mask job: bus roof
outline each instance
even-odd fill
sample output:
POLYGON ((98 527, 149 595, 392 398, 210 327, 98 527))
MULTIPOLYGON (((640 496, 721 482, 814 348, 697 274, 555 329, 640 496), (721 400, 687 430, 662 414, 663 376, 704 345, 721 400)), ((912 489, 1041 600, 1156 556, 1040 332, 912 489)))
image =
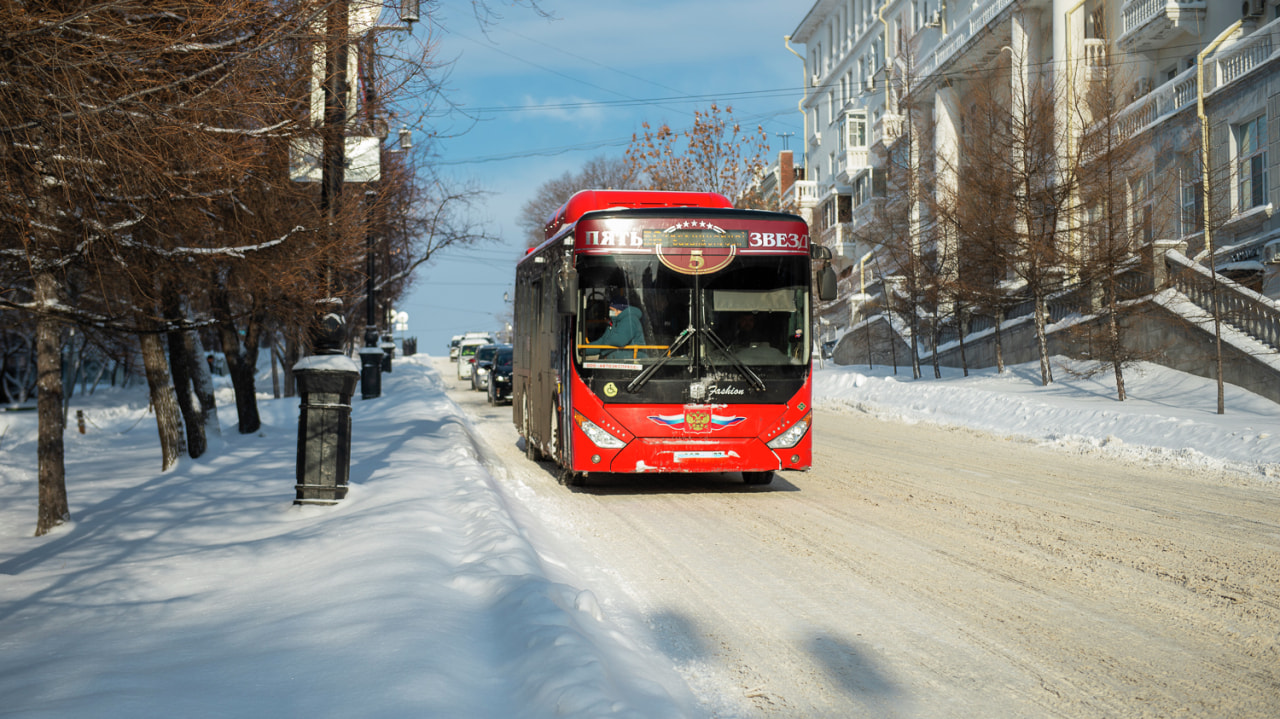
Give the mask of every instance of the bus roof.
POLYGON ((708 192, 684 192, 621 190, 583 190, 576 193, 549 217, 545 226, 545 239, 551 239, 564 225, 574 223, 585 213, 599 210, 620 208, 667 207, 733 208, 732 202, 724 195, 708 192))

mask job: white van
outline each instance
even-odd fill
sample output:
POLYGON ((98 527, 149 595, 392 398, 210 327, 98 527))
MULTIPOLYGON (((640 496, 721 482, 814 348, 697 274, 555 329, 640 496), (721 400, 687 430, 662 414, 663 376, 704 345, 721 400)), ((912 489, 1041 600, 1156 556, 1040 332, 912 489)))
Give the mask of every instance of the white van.
POLYGON ((487 333, 467 333, 458 345, 457 366, 457 379, 462 380, 469 380, 473 366, 470 360, 474 357, 477 348, 487 344, 495 344, 492 336, 487 333))

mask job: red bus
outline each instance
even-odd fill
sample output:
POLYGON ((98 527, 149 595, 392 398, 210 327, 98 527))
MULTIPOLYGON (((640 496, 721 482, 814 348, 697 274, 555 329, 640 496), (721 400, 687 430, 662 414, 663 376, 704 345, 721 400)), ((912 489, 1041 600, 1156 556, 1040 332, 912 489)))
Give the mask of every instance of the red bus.
MULTIPOLYGON (((585 190, 574 195, 548 220, 545 243, 529 252, 517 266, 514 310, 513 417, 530 459, 555 461, 565 483, 581 486, 592 473, 740 472, 748 484, 769 484, 776 469, 807 470, 811 460, 811 256, 829 261, 830 252, 810 243, 807 223, 792 214, 734 209, 726 197, 711 193, 585 190)), ((817 283, 823 299, 835 298, 835 275, 826 261, 817 283)))

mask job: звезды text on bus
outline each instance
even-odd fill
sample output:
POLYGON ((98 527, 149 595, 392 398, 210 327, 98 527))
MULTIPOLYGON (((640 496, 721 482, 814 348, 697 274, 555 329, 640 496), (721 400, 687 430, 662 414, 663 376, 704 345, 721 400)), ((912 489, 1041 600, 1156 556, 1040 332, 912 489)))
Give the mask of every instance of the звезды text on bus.
MULTIPOLYGON (((514 339, 513 416, 530 458, 553 460, 568 483, 581 484, 589 473, 740 472, 748 483, 767 484, 777 469, 804 470, 810 465, 811 383, 811 249, 806 222, 792 214, 735 209, 721 194, 590 190, 577 193, 548 221, 545 243, 529 252, 517 266, 514 339)), ((835 275, 825 261, 817 283, 823 299, 834 298, 835 275)), ((829 260, 829 251, 813 246, 812 254, 829 260)))

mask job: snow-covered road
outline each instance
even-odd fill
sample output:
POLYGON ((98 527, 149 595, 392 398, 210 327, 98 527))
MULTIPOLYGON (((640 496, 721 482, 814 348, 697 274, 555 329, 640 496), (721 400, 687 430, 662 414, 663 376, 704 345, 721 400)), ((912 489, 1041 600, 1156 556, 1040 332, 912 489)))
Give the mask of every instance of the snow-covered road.
POLYGON ((769 487, 745 487, 737 477, 596 477, 582 490, 559 486, 549 464, 525 460, 507 407, 490 408, 481 396, 447 380, 486 448, 490 468, 544 560, 590 586, 610 615, 671 660, 712 717, 952 717, 1280 716, 1280 522, 1275 485, 1211 469, 1183 468, 1091 452, 1076 453, 971 431, 882 421, 858 412, 818 412, 814 470, 780 475, 769 487))

